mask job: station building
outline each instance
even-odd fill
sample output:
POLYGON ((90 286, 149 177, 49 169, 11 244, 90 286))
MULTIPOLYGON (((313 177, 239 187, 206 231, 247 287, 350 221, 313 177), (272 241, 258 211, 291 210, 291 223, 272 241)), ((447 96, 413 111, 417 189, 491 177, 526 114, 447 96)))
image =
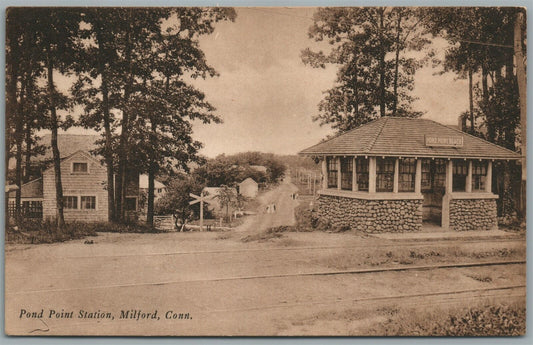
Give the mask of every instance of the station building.
POLYGON ((399 232, 421 230, 423 222, 430 222, 452 230, 488 230, 497 228, 497 195, 492 192, 492 165, 495 160, 518 160, 522 157, 515 152, 431 120, 393 117, 383 117, 301 151, 301 155, 309 156, 321 163, 322 175, 322 187, 318 194, 317 212, 319 216, 334 226, 347 227, 367 232, 399 232))

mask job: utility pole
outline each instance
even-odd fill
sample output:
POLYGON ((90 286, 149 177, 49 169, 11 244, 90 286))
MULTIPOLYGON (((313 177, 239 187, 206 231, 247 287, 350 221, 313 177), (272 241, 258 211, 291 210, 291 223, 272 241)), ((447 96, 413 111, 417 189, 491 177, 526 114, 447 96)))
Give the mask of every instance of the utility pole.
POLYGON ((514 51, 518 86, 519 92, 520 111, 521 135, 521 144, 522 166, 520 209, 525 221, 526 211, 526 180, 527 176, 526 161, 527 136, 526 132, 527 112, 527 90, 526 92, 527 83, 525 71, 525 64, 522 45, 524 24, 524 13, 520 10, 516 16, 514 28, 514 51))

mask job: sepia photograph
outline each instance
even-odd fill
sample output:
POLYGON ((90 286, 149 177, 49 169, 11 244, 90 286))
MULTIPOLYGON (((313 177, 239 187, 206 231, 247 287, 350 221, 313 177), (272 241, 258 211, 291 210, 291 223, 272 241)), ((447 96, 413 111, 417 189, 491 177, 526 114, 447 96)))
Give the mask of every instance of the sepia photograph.
POLYGON ((5 7, 5 57, 4 332, 10 336, 522 336, 526 335, 526 86, 527 46, 526 7, 221 7, 5 7))

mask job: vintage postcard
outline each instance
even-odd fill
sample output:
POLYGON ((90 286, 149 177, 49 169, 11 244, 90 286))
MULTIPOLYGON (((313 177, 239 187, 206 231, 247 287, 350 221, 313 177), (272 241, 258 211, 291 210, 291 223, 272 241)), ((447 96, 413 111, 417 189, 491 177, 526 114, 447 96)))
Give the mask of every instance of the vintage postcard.
POLYGON ((6 9, 5 216, 5 332, 9 335, 156 336, 524 336, 526 320, 526 9, 515 7, 77 7, 14 7, 6 9))

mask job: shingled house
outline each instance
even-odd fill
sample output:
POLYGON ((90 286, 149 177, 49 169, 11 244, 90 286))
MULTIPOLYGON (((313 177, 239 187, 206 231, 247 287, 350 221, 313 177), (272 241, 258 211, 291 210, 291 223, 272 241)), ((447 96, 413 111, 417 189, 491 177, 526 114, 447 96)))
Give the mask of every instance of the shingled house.
POLYGON ((383 117, 301 151, 301 155, 311 156, 321 162, 323 181, 318 200, 318 215, 336 226, 345 226, 369 232, 402 231, 420 230, 424 221, 432 221, 444 227, 455 230, 492 229, 497 228, 496 196, 492 191, 492 163, 496 160, 518 160, 522 157, 517 153, 463 132, 430 120, 392 117, 383 117))
MULTIPOLYGON (((65 221, 78 221, 87 222, 108 221, 107 179, 106 168, 100 157, 94 156, 91 152, 95 147, 95 142, 100 136, 86 135, 58 135, 58 145, 61 158, 61 173, 64 201, 64 213, 65 221)), ((32 210, 42 209, 42 218, 47 219, 52 219, 56 217, 56 204, 55 177, 53 165, 49 164, 42 172, 40 177, 21 186, 21 198, 23 214, 28 216, 27 209, 32 210)), ((127 180, 126 210, 128 219, 136 217, 139 194, 139 174, 133 169, 129 169, 127 180)), ((47 149, 44 156, 36 157, 42 162, 49 162, 52 156, 51 150, 47 149)), ((9 198, 11 203, 15 203, 15 192, 11 192, 9 198)), ((49 143, 50 138, 48 134, 42 138, 42 143, 49 143)), ((31 215, 35 217, 35 210, 31 215)))

